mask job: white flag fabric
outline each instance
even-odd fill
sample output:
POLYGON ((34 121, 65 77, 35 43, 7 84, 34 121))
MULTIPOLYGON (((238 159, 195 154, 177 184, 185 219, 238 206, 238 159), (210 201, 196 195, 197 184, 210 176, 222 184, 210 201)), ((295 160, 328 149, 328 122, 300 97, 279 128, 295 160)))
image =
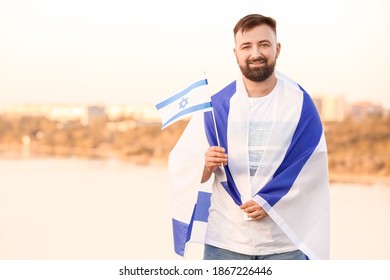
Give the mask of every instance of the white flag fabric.
MULTIPOLYGON (((327 150, 322 125, 313 101, 301 86, 281 73, 276 74, 282 89, 278 95, 270 139, 252 184, 255 188, 251 194, 251 198, 260 204, 280 228, 301 251, 310 259, 329 259, 329 188, 327 150)), ((248 97, 242 79, 234 81, 212 97, 214 116, 209 112, 193 117, 169 157, 169 170, 173 187, 173 228, 175 251, 178 255, 184 256, 187 242, 204 242, 208 219, 208 211, 211 202, 212 188, 224 188, 238 207, 247 200, 246 194, 241 194, 238 188, 249 181, 248 138, 248 97), (228 165, 218 170, 215 179, 203 184, 200 183, 204 165, 204 154, 209 146, 215 146, 219 144, 226 149, 229 156, 228 165), (218 137, 214 125, 214 117, 216 124, 218 137), (231 124, 238 129, 232 131, 231 124), (243 169, 243 164, 248 166, 243 169)))
POLYGON ((185 89, 176 94, 169 98, 159 103, 155 106, 159 113, 162 121, 162 129, 179 120, 192 115, 193 113, 211 110, 212 106, 211 102, 211 98, 207 88, 208 83, 207 79, 202 79, 192 84, 185 89))

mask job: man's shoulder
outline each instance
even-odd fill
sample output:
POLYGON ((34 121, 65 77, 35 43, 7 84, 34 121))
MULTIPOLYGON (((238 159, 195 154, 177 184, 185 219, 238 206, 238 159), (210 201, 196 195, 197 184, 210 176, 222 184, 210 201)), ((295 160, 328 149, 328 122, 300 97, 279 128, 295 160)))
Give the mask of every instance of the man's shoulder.
POLYGON ((212 96, 213 97, 221 98, 224 97, 224 98, 229 97, 235 93, 236 91, 236 85, 237 81, 235 80, 234 80, 228 84, 212 96))
POLYGON ((277 79, 281 80, 285 83, 297 86, 299 84, 296 81, 289 76, 285 74, 278 71, 276 71, 276 75, 277 79))
POLYGON ((276 78, 283 82, 283 85, 288 92, 294 92, 298 94, 302 94, 307 93, 306 91, 300 84, 290 77, 280 72, 276 72, 276 78))

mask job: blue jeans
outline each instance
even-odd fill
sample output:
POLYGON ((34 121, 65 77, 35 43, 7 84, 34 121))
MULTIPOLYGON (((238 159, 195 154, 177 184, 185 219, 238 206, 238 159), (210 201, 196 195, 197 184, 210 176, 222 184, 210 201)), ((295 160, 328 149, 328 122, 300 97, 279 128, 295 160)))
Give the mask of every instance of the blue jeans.
POLYGON ((247 255, 233 252, 228 250, 205 244, 204 251, 204 255, 203 259, 206 260, 307 260, 306 255, 302 251, 298 250, 282 253, 266 255, 247 255))

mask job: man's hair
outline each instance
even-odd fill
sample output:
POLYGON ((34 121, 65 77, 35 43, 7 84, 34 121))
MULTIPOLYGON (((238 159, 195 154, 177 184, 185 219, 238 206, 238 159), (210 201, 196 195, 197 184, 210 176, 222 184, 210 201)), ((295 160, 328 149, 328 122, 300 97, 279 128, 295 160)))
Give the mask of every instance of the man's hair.
POLYGON ((234 34, 234 38, 236 36, 237 32, 241 31, 242 33, 246 31, 248 31, 260 25, 264 24, 268 25, 274 32, 276 36, 276 22, 273 18, 264 16, 259 14, 249 14, 238 21, 236 25, 233 30, 234 34))

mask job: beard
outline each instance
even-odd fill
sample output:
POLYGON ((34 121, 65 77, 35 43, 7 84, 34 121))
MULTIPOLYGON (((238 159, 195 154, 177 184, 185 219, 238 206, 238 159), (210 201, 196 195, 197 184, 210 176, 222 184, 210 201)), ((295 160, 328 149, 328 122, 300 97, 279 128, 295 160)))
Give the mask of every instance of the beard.
POLYGON ((243 65, 239 64, 239 66, 243 75, 248 79, 255 82, 260 82, 264 81, 272 75, 275 69, 276 63, 276 58, 273 63, 268 64, 268 59, 264 57, 260 57, 262 58, 250 59, 252 60, 246 60, 245 65, 243 65), (265 65, 259 67, 251 68, 250 64, 254 62, 263 62, 264 64, 265 65))

